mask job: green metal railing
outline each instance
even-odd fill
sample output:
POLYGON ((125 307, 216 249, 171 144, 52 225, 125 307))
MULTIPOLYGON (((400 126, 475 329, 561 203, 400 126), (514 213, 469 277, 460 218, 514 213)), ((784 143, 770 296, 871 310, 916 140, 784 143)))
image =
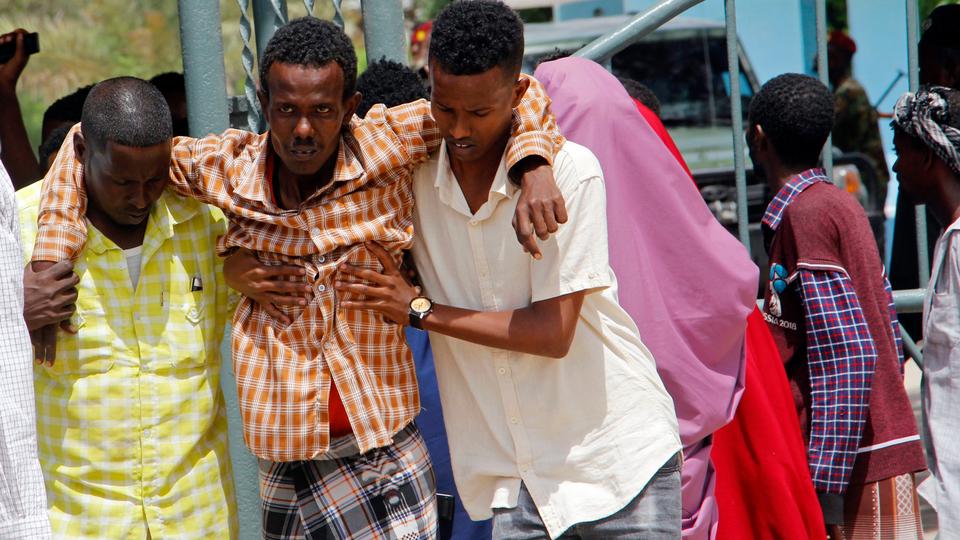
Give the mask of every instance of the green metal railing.
POLYGON ((734 136, 732 142, 734 150, 735 180, 737 203, 738 225, 738 234, 748 253, 751 249, 749 231, 748 205, 746 187, 745 144, 740 79, 740 59, 735 0, 725 0, 726 41, 728 68, 730 83, 730 98, 732 127, 734 136))
POLYGON ((219 133, 228 127, 228 113, 226 95, 226 79, 224 66, 219 3, 215 0, 179 0, 179 18, 182 52, 187 99, 188 119, 192 136, 202 136, 214 132, 219 133))
MULTIPOLYGON (((828 87, 830 86, 829 79, 828 59, 827 50, 827 35, 826 4, 825 0, 815 0, 815 7, 816 32, 817 50, 817 72, 821 83, 828 87)), ((822 162, 828 178, 832 178, 833 167, 832 134, 828 136, 822 156, 822 162)))

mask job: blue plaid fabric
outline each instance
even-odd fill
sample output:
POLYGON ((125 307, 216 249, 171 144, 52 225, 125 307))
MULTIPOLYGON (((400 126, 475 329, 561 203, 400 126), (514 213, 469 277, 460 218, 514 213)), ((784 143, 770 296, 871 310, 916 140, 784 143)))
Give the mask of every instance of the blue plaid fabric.
POLYGON ((787 182, 768 205, 763 218, 762 223, 775 231, 779 226, 782 219, 783 213, 789 204, 802 192, 810 186, 818 182, 829 181, 823 168, 813 168, 796 175, 787 182))
POLYGON ((808 449, 808 462, 816 491, 838 494, 844 494, 857 455, 869 406, 869 397, 877 356, 877 351, 852 283, 845 272, 835 271, 800 270, 799 279, 806 321, 807 356, 811 394, 811 422, 808 449))

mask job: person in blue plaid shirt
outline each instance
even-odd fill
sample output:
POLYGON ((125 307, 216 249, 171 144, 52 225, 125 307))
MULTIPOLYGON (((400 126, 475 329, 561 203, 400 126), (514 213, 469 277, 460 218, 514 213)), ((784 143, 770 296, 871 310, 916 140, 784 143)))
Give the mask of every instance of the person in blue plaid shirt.
POLYGON ((755 172, 765 178, 774 195, 761 222, 770 263, 764 314, 785 362, 806 443, 811 476, 820 501, 830 538, 922 539, 922 532, 914 473, 926 469, 920 439, 902 377, 903 354, 889 286, 865 212, 852 196, 834 186, 818 164, 820 153, 834 123, 834 102, 830 91, 816 79, 804 75, 788 74, 774 78, 762 87, 751 103, 747 139, 755 172))

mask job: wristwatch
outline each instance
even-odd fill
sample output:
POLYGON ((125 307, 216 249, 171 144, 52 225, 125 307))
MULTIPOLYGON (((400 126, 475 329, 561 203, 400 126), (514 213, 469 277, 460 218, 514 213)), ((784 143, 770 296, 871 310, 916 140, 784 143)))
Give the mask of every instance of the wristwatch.
POLYGON ((422 321, 433 311, 433 303, 429 298, 422 296, 417 296, 410 301, 409 308, 409 325, 418 329, 422 329, 422 321))

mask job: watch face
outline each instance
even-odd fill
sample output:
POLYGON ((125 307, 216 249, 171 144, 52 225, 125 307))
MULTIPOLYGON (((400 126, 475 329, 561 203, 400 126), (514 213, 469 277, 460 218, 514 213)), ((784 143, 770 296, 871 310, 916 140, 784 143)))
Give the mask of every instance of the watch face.
POLYGON ((430 300, 424 297, 417 297, 412 300, 410 304, 410 308, 414 311, 420 313, 424 313, 430 310, 432 306, 432 304, 430 300))

